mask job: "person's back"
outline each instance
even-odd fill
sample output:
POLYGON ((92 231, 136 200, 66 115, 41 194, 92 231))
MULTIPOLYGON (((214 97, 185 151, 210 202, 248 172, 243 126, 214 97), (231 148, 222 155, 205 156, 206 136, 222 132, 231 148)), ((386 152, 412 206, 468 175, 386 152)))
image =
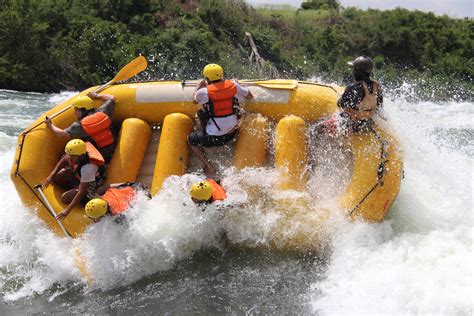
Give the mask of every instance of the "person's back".
POLYGON ((209 64, 204 68, 203 73, 205 80, 201 80, 196 87, 193 97, 194 101, 202 106, 202 109, 198 110, 197 115, 196 124, 197 128, 188 137, 188 141, 191 150, 203 164, 205 173, 209 176, 215 175, 216 170, 207 158, 205 154, 204 147, 222 146, 233 140, 237 132, 239 117, 239 99, 247 98, 252 96, 251 92, 246 88, 239 85, 237 81, 233 80, 225 80, 222 67, 216 64, 209 64))
POLYGON ((361 56, 348 63, 353 69, 354 82, 346 86, 344 93, 338 101, 338 105, 341 110, 343 115, 350 119, 352 129, 357 130, 365 125, 370 124, 373 117, 383 106, 383 98, 382 89, 379 83, 370 78, 373 72, 374 64, 372 60, 366 56, 361 56))
POLYGON ((352 61, 347 63, 353 68, 353 75, 354 81, 345 87, 344 92, 338 101, 337 104, 341 111, 339 115, 333 117, 325 121, 317 126, 316 131, 328 132, 332 134, 356 132, 372 126, 374 115, 382 109, 383 105, 383 94, 381 84, 371 78, 374 66, 373 60, 366 56, 361 56, 352 61))

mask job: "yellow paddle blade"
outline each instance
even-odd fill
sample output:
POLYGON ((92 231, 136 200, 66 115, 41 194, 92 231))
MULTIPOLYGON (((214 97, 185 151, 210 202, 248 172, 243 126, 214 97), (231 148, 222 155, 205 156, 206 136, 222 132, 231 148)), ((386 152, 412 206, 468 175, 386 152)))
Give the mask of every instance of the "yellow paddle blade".
POLYGON ((111 82, 114 83, 120 81, 126 80, 132 77, 141 72, 147 68, 147 61, 145 57, 143 56, 139 56, 130 62, 121 69, 117 75, 113 78, 111 82))
POLYGON ((299 83, 295 80, 279 79, 275 79, 273 80, 251 81, 239 81, 244 85, 254 85, 263 87, 271 89, 279 89, 292 90, 296 88, 298 84, 299 83))
POLYGON ((77 246, 74 250, 75 262, 80 272, 83 276, 88 286, 92 286, 94 282, 93 278, 92 277, 87 269, 87 266, 84 258, 82 257, 80 252, 77 246))

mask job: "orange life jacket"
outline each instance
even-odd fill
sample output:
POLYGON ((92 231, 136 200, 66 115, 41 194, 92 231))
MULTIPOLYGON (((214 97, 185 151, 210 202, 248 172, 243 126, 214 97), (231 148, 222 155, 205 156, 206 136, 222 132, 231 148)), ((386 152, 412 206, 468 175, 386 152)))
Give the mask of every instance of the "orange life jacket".
POLYGON ((81 119, 80 123, 85 132, 96 144, 99 148, 103 148, 114 143, 114 138, 110 129, 111 124, 111 120, 109 116, 102 112, 97 112, 81 119))
POLYGON ((207 179, 206 181, 211 185, 212 195, 212 201, 220 200, 224 200, 227 196, 225 189, 220 185, 213 180, 211 179, 207 179))
POLYGON ((132 187, 128 186, 121 188, 109 188, 106 192, 101 198, 106 201, 109 207, 109 212, 114 216, 118 215, 126 211, 131 205, 134 201, 136 197, 136 190, 132 187))
POLYGON ((81 179, 80 170, 84 165, 90 163, 99 166, 99 172, 98 177, 103 177, 104 175, 104 171, 105 171, 103 167, 105 163, 105 161, 103 157, 99 151, 89 142, 86 142, 86 150, 88 158, 89 159, 84 162, 80 163, 74 163, 69 157, 67 161, 73 172, 78 180, 80 180, 81 179))
POLYGON ((208 104, 209 108, 208 110, 211 117, 223 117, 235 114, 234 106, 239 103, 235 97, 237 91, 237 87, 231 80, 226 80, 211 84, 207 86, 209 100, 208 104))

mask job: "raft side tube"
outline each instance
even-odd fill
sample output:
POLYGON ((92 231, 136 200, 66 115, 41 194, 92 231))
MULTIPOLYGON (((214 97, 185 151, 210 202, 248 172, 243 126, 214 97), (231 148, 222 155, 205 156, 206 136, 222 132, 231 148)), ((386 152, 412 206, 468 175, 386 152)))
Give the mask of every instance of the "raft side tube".
POLYGON ((254 99, 244 100, 245 101, 242 105, 246 112, 259 113, 276 122, 290 114, 295 115, 305 120, 313 122, 325 116, 333 114, 337 109, 337 105, 336 101, 339 97, 338 93, 328 86, 318 85, 298 84, 297 88, 293 90, 278 90, 261 87, 249 87, 255 97, 254 99))
POLYGON ((164 119, 167 115, 175 113, 183 113, 193 118, 199 106, 192 102, 192 95, 194 88, 185 87, 179 99, 171 100, 168 97, 170 92, 183 90, 183 88, 180 82, 152 82, 131 84, 117 85, 108 88, 107 92, 115 96, 118 100, 116 108, 114 112, 114 121, 119 123, 127 118, 134 117, 142 119, 146 121, 160 124, 164 122, 164 119))
MULTIPOLYGON (((30 131, 25 135, 20 137, 18 142, 19 150, 16 156, 19 161, 15 163, 11 173, 11 178, 24 204, 32 208, 36 208, 36 214, 43 220, 59 235, 63 235, 62 230, 46 208, 34 187, 46 179, 64 153, 64 146, 68 140, 59 138, 43 124, 30 131), (44 148, 48 148, 47 152, 44 148)), ((84 216, 83 208, 79 206, 73 209, 69 215, 63 222, 64 226, 71 236, 75 237, 84 231, 90 220, 84 216)), ((48 200, 56 214, 60 213, 67 205, 61 203, 61 195, 65 190, 52 183, 44 191, 44 195, 48 200)), ((72 113, 68 111, 54 119, 55 124, 62 125, 68 124, 74 118, 72 113)))
POLYGON ((351 215, 351 218, 362 218, 370 222, 380 222, 385 219, 390 207, 398 194, 400 189, 401 180, 403 176, 403 154, 400 149, 398 142, 392 137, 385 133, 383 130, 376 128, 377 132, 386 143, 386 152, 383 181, 383 185, 378 185, 374 191, 364 204, 364 207, 356 209, 351 215))
POLYGON ((396 140, 380 128, 376 127, 373 132, 362 133, 349 135, 349 143, 351 144, 354 157, 354 168, 352 178, 346 191, 340 201, 341 207, 351 219, 362 219, 371 222, 379 222, 384 219, 391 205, 398 194, 400 188, 400 184, 403 172, 402 153, 396 140), (378 173, 381 174, 379 170, 383 162, 383 175, 379 181, 378 173), (385 148, 382 154, 382 144, 385 148))
POLYGON ((154 195, 160 190, 165 179, 172 175, 176 175, 180 176, 185 173, 189 159, 189 149, 187 141, 188 136, 192 130, 192 126, 193 122, 189 116, 181 113, 174 113, 166 116, 163 123, 154 172, 151 189, 151 194, 154 195))
MULTIPOLYGON (((162 81, 154 82, 123 84, 118 84, 107 88, 106 93, 116 96, 117 102, 113 120, 115 125, 129 117, 141 118, 145 121, 159 123, 163 122, 165 116, 174 113, 183 113, 193 118, 199 106, 193 103, 192 98, 193 87, 183 87, 181 82, 171 81, 162 81), (170 98, 171 92, 178 92, 175 99, 170 98)), ((277 121, 291 113, 309 121, 314 121, 333 113, 338 109, 335 101, 339 96, 338 92, 326 85, 319 84, 298 84, 296 89, 272 89, 260 86, 249 86, 256 98, 241 100, 241 106, 248 112, 259 113, 272 120, 277 121)))

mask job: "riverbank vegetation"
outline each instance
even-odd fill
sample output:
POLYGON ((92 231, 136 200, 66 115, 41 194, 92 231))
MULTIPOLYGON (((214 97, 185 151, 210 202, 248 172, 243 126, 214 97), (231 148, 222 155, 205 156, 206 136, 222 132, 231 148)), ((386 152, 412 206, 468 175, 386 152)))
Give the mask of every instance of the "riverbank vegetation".
POLYGON ((0 0, 0 88, 28 91, 48 92, 69 89, 79 90, 106 81, 122 66, 139 54, 145 55, 149 60, 149 68, 140 79, 195 79, 199 77, 202 67, 209 62, 222 63, 228 77, 252 78, 285 77, 305 80, 313 78, 344 84, 351 76, 346 62, 361 54, 372 56, 377 66, 376 77, 393 89, 400 87, 405 83, 415 84, 417 95, 428 98, 444 99, 451 98, 464 99, 473 97, 474 55, 473 41, 474 23, 472 19, 458 19, 421 12, 398 9, 385 11, 344 8, 335 1, 305 9, 277 8, 254 8, 242 1, 234 0, 83 0, 0 0), (249 61, 251 49, 246 31, 252 35, 263 64, 249 61))

